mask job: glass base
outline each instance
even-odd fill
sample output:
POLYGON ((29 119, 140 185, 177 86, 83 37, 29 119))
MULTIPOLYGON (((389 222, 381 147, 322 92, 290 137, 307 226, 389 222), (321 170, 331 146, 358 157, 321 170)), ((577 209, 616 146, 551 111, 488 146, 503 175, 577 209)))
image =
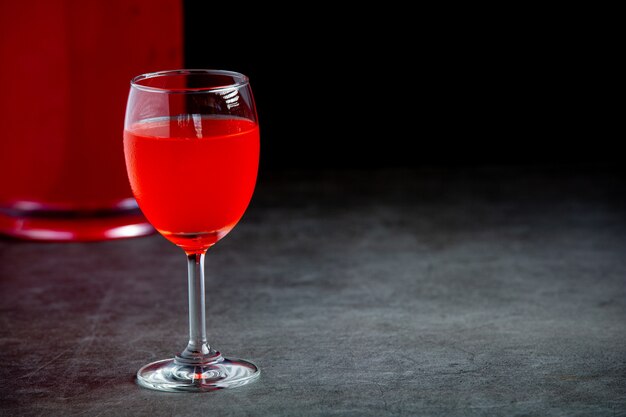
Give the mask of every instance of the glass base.
POLYGON ((138 209, 129 209, 113 210, 102 213, 97 212, 89 213, 58 211, 51 210, 47 211, 41 210, 34 212, 11 209, 7 210, 0 207, 0 234, 19 239, 28 240, 62 242, 63 241, 99 241, 143 236, 153 234, 155 230, 138 209))
POLYGON ((151 389, 170 392, 199 392, 238 387, 251 383, 258 379, 260 375, 260 369, 252 363, 243 359, 225 358, 218 354, 218 359, 212 362, 196 365, 184 363, 178 358, 167 359, 151 363, 141 368, 137 373, 137 382, 140 386, 151 389))

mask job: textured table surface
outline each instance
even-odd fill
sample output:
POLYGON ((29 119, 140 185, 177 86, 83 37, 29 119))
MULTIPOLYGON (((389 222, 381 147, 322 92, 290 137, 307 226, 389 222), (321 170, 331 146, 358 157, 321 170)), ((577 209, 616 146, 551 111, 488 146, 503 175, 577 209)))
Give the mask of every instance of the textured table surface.
POLYGON ((626 183, 619 175, 600 172, 582 173, 491 171, 443 173, 437 170, 288 174, 262 176, 253 201, 239 225, 206 255, 209 342, 224 354, 251 359, 263 369, 260 381, 244 387, 199 394, 158 393, 138 387, 133 380, 137 368, 150 361, 168 357, 185 347, 187 333, 186 264, 183 252, 158 235, 117 241, 84 243, 46 243, 0 240, 0 416, 453 416, 626 416, 626 183))

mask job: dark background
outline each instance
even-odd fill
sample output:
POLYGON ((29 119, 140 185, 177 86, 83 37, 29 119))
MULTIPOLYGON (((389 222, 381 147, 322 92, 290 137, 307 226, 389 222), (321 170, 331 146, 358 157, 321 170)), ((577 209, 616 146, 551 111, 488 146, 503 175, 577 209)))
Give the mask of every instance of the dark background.
POLYGON ((441 167, 449 169, 491 165, 552 167, 567 170, 590 169, 618 169, 621 159, 614 126, 618 109, 611 104, 616 57, 611 48, 613 26, 602 25, 580 10, 457 8, 405 8, 392 3, 344 10, 321 4, 303 4, 298 10, 286 8, 278 10, 221 7, 209 2, 185 0, 185 65, 190 68, 215 67, 243 72, 249 76, 256 98, 262 131, 262 172, 286 169, 350 169, 441 167))

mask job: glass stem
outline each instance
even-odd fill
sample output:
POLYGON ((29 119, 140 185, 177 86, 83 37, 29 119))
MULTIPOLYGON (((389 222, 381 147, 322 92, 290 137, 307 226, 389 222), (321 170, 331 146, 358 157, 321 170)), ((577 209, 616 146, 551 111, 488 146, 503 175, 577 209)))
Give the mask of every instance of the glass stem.
POLYGON ((202 364, 216 360, 219 354, 210 347, 207 341, 206 332, 205 303, 205 293, 204 264, 205 252, 200 253, 187 253, 188 269, 189 326, 189 341, 187 347, 181 354, 177 356, 177 361, 187 364, 202 364))

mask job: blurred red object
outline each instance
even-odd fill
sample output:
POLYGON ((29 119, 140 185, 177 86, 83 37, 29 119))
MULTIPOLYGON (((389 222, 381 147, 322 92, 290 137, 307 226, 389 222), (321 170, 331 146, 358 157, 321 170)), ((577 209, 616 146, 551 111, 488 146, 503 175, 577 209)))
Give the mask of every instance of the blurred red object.
POLYGON ((125 108, 130 79, 142 73, 183 67, 183 0, 154 0, 60 1, 35 0, 22 2, 0 1, 0 130, 0 233, 23 239, 62 241, 102 240, 145 235, 154 231, 139 210, 132 196, 124 163, 122 134, 125 108))

